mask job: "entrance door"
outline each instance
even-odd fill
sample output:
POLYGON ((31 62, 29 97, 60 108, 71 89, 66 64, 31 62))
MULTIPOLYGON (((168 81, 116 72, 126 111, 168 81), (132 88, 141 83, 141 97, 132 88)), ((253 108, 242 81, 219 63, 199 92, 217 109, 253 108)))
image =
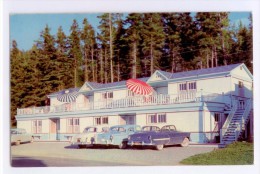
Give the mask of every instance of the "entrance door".
POLYGON ((135 116, 121 116, 120 123, 122 125, 131 124, 135 124, 135 116))
POLYGON ((53 140, 58 140, 60 139, 59 135, 60 127, 60 119, 50 119, 50 139, 53 140))

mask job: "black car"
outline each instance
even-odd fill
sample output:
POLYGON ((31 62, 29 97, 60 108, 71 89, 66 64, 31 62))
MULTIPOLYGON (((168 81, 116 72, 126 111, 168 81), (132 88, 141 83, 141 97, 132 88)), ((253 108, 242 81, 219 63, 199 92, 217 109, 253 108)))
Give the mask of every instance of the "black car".
POLYGON ((143 127, 142 132, 133 134, 128 137, 128 145, 133 146, 152 146, 156 148, 158 150, 162 150, 165 145, 174 145, 179 144, 183 147, 185 147, 189 145, 190 133, 182 132, 177 131, 175 126, 173 125, 165 125, 167 126, 163 126, 160 130, 158 126, 147 126, 143 127))

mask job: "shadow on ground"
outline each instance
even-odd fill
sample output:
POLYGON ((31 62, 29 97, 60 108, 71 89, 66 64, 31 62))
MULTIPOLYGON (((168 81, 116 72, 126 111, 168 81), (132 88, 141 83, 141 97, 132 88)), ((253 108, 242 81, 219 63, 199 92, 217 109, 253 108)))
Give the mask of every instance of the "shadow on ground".
POLYGON ((27 157, 16 157, 12 159, 11 166, 14 167, 45 167, 48 165, 44 164, 41 160, 32 159, 27 157))

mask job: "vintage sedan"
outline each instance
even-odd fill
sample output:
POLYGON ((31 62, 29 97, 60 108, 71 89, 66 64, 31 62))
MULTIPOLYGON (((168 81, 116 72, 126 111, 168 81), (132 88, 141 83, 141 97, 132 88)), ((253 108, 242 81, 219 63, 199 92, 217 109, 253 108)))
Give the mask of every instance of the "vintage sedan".
POLYGON ((128 136, 137 132, 139 132, 141 131, 141 127, 138 125, 116 125, 118 126, 114 126, 110 127, 109 132, 96 135, 96 138, 94 143, 97 145, 113 145, 117 146, 121 149, 123 149, 127 147, 127 141, 128 136))
POLYGON ((14 128, 16 129, 11 129, 11 145, 15 144, 16 145, 20 145, 18 144, 29 142, 33 142, 33 138, 32 134, 27 133, 25 129, 19 128, 14 128))
POLYGON ((158 127, 154 128, 149 131, 149 127, 146 128, 144 127, 142 132, 133 134, 128 137, 128 145, 133 146, 152 146, 154 147, 158 150, 162 150, 164 146, 168 145, 172 145, 179 144, 183 147, 187 146, 189 145, 189 141, 190 133, 182 132, 177 131, 175 126, 173 125, 165 125, 167 126, 163 126, 160 130, 158 127))
POLYGON ((84 133, 77 134, 72 137, 71 142, 72 145, 76 145, 80 148, 90 146, 92 146, 94 141, 94 136, 98 133, 100 133, 108 131, 109 128, 108 127, 104 127, 101 129, 97 128, 99 127, 89 126, 91 127, 86 127, 83 132, 84 133))

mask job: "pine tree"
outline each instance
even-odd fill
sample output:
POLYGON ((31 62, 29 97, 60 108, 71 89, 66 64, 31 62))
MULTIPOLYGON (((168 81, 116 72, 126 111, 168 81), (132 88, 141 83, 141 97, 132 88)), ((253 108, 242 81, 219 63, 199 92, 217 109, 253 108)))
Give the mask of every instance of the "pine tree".
POLYGON ((76 20, 74 18, 73 23, 70 29, 69 44, 70 45, 69 50, 69 57, 73 59, 74 61, 74 87, 78 87, 82 85, 83 83, 82 74, 83 72, 81 67, 83 63, 82 62, 82 55, 80 41, 80 32, 78 24, 76 20))
POLYGON ((144 20, 143 22, 144 26, 142 31, 143 43, 143 51, 145 55, 144 61, 146 69, 147 67, 148 62, 150 65, 150 76, 155 70, 156 69, 160 69, 159 62, 162 55, 162 49, 164 45, 164 38, 165 40, 163 29, 163 25, 162 21, 161 14, 157 13, 148 13, 144 14, 144 20), (149 57, 149 61, 148 60, 149 57))
POLYGON ((138 78, 136 77, 140 76, 141 72, 140 57, 138 57, 138 47, 140 44, 141 37, 142 21, 143 15, 138 13, 130 13, 127 17, 124 23, 125 23, 125 25, 129 26, 127 29, 125 39, 127 43, 128 41, 130 48, 130 57, 129 55, 131 62, 131 77, 134 78, 138 78))
POLYGON ((57 53, 56 51, 57 56, 57 60, 56 65, 58 69, 57 76, 59 79, 59 90, 70 88, 74 86, 73 83, 73 61, 68 55, 68 48, 69 46, 68 39, 64 32, 63 31, 62 27, 60 26, 56 35, 56 39, 55 41, 57 48, 57 53))
POLYGON ((37 42, 37 49, 39 50, 38 55, 39 55, 38 60, 39 60, 36 67, 39 71, 41 76, 40 77, 40 89, 42 89, 39 95, 40 99, 41 98, 42 102, 44 102, 46 98, 46 94, 48 94, 58 90, 60 83, 58 75, 57 77, 58 71, 58 66, 56 65, 57 61, 57 57, 55 45, 55 38, 50 33, 50 29, 47 25, 40 35, 40 39, 37 42))

